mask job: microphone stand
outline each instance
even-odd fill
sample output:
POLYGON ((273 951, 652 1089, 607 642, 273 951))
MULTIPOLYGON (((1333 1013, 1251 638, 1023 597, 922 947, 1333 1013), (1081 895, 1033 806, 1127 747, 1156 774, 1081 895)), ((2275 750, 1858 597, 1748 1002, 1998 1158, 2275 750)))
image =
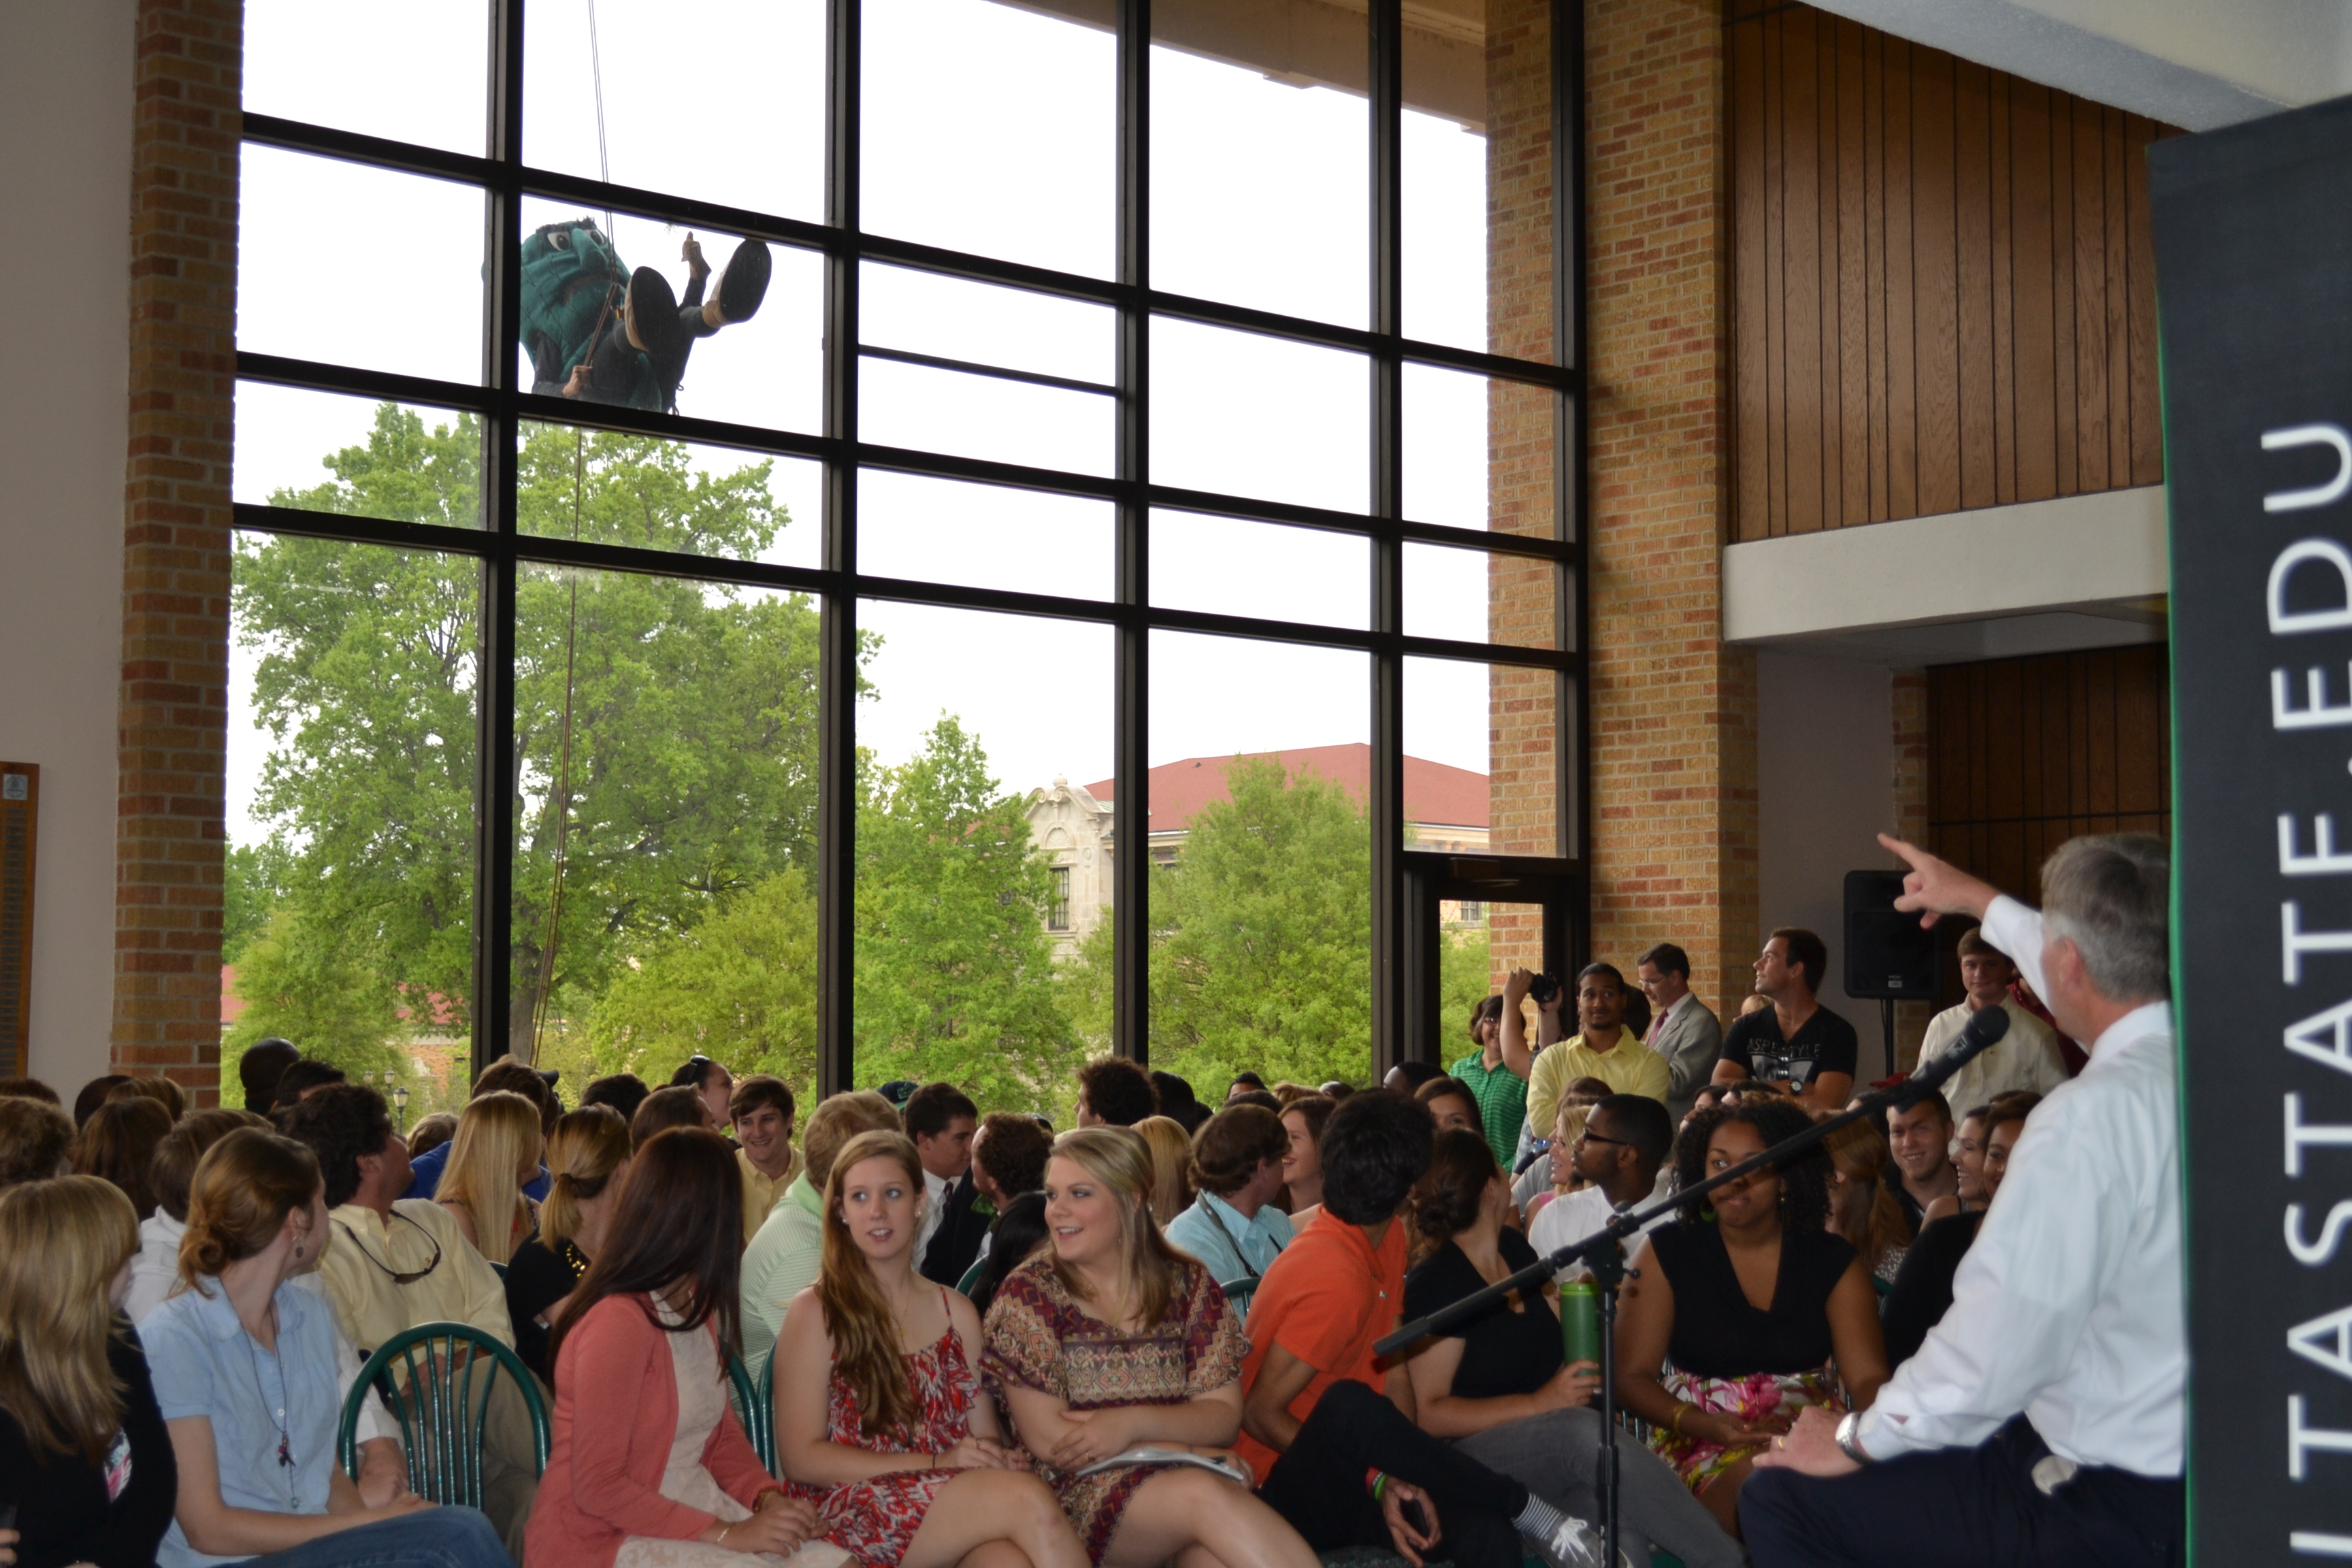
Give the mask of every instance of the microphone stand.
POLYGON ((1784 1163, 1812 1148, 1832 1132, 1885 1109, 1906 1109, 1927 1096, 2008 1032, 2007 1010, 1995 1005, 1973 1014, 1955 1047, 1899 1084, 1866 1093, 1846 1110, 1822 1120, 1761 1153, 1646 1206, 1622 1210, 1600 1231, 1559 1247, 1528 1267, 1396 1330, 1375 1343, 1375 1353, 1383 1359, 1503 1299, 1512 1291, 1539 1284, 1579 1258, 1584 1260, 1599 1286, 1602 1452, 1600 1468, 1604 1547, 1603 1568, 1616 1568, 1619 1562, 1619 1471, 1614 1342, 1617 1289, 1629 1273, 1622 1247, 1654 1218, 1728 1184, 1784 1163))

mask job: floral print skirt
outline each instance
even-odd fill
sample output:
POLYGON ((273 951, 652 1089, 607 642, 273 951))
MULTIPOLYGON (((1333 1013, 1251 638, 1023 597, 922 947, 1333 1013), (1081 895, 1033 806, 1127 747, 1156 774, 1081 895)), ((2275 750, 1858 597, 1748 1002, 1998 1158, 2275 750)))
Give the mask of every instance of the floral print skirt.
MULTIPOLYGON (((1696 1377, 1669 1363, 1660 1373, 1660 1384, 1670 1396, 1698 1407, 1702 1412, 1728 1415, 1752 1427, 1793 1421, 1801 1409, 1817 1405, 1834 1415, 1845 1410, 1832 1363, 1798 1373, 1757 1373, 1740 1378, 1696 1377)), ((1676 1470, 1695 1495, 1703 1491, 1721 1474, 1761 1450, 1759 1444, 1730 1447, 1678 1436, 1664 1426, 1654 1428, 1650 1440, 1653 1450, 1676 1470)))

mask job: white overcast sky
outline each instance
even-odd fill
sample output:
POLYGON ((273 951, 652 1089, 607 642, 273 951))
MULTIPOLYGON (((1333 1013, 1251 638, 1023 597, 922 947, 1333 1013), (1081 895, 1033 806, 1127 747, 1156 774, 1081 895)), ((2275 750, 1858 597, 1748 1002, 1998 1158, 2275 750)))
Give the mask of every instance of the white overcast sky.
MULTIPOLYGON (((866 0, 863 218, 869 231, 1100 276, 1114 263, 1114 48, 1111 35, 984 0, 866 0)), ((1360 326, 1366 314, 1366 100, 1162 48, 1154 51, 1153 280, 1171 289, 1360 326)), ((467 188, 262 149, 244 155, 239 342, 247 348, 466 382, 480 376, 482 196, 467 188)), ((613 181, 788 216, 822 219, 823 35, 818 0, 595 0, 606 150, 613 181)), ((887 762, 904 760, 943 710, 979 731, 1007 789, 1112 773, 1112 636, 1105 626, 868 603, 860 620, 884 637, 859 736, 887 762)), ((1175 485, 1352 510, 1367 504, 1368 369, 1356 355, 1166 321, 1153 339, 1152 478, 1175 485)), ((254 110, 470 153, 482 151, 485 26, 482 0, 247 0, 246 103, 254 110)), ((869 473, 859 499, 862 563, 881 574, 1096 597, 1112 593, 1112 521, 1108 504, 869 473)), ((1368 659, 1358 653, 1160 634, 1152 651, 1151 761, 1368 740, 1368 659)), ((866 360, 861 428, 868 440, 1105 475, 1113 462, 1111 399, 866 360)), ((1153 533, 1152 591, 1165 605, 1361 626, 1367 624, 1369 552, 1360 540, 1255 523, 1171 515, 1153 533)), ((863 342, 1097 381, 1111 380, 1114 318, 1108 309, 873 266, 864 280, 863 342)), ((1484 142, 1450 121, 1405 114, 1407 332, 1477 348, 1486 339, 1484 142)), ((696 346, 678 403, 685 414, 814 432, 821 417, 821 276, 815 254, 782 248, 761 314, 696 346)), ((1485 383, 1448 372, 1411 367, 1405 387, 1407 516, 1479 528, 1486 525, 1485 383)), ((588 0, 534 0, 528 12, 525 160, 592 177, 600 171, 588 0)), ((256 386, 240 394, 235 492, 243 501, 326 479, 320 456, 364 438, 368 403, 256 386)), ((1487 766, 1487 682, 1479 667, 1413 660, 1407 672, 1407 752, 1484 773, 1487 766)), ((1485 563, 1463 551, 1408 547, 1407 631, 1484 640, 1485 563)), ((817 466, 778 458, 772 488, 793 517, 768 558, 815 565, 820 516, 817 466)), ((682 289, 684 229, 620 215, 614 237, 628 265, 658 265, 682 289)), ((260 837, 247 813, 267 737, 237 719, 230 728, 230 837, 260 837)), ((527 226, 575 215, 571 205, 531 201, 527 226)), ((698 233, 712 265, 722 266, 734 237, 698 233)), ((704 448, 698 462, 732 467, 742 455, 704 448)))

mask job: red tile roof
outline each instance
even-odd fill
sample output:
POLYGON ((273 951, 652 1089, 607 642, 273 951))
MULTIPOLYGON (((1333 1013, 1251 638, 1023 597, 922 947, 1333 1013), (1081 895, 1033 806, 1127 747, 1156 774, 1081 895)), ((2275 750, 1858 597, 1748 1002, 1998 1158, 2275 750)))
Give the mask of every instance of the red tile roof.
MULTIPOLYGON (((1489 780, 1484 774, 1407 755, 1403 760, 1404 816, 1411 823, 1482 828, 1489 826, 1489 780)), ((1153 767, 1149 773, 1151 833, 1188 829, 1193 816, 1206 805, 1227 798, 1225 775, 1236 756, 1187 758, 1153 767)), ((1292 777, 1310 771, 1343 785, 1361 802, 1369 790, 1370 745, 1354 743, 1283 751, 1274 754, 1292 777)), ((1113 799, 1113 781, 1107 780, 1084 786, 1097 800, 1108 803, 1113 799)))

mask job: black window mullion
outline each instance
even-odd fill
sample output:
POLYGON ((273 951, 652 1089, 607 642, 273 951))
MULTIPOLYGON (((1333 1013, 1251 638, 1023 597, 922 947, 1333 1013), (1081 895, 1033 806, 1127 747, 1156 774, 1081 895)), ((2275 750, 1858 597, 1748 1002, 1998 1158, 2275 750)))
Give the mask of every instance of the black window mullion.
POLYGON ((1118 308, 1116 372, 1118 400, 1115 474, 1122 485, 1116 505, 1116 594, 1120 611, 1115 653, 1114 820, 1112 858, 1113 958, 1113 1049, 1138 1063, 1148 1063, 1150 1033, 1149 798, 1150 508, 1145 487, 1149 479, 1150 76, 1150 0, 1119 0, 1118 51, 1117 276, 1125 291, 1118 308))
POLYGON ((1397 345, 1402 336, 1402 26, 1401 0, 1371 0, 1368 14, 1370 100, 1370 296, 1376 348, 1371 363, 1371 626, 1383 641, 1371 656, 1370 768, 1368 795, 1371 879, 1372 1072, 1376 1081, 1408 1053, 1403 992, 1408 956, 1404 948, 1402 836, 1403 659, 1395 639, 1402 634, 1402 363, 1397 345))
MULTIPOLYGON (((518 532, 518 429, 501 397, 500 410, 483 416, 485 524, 494 547, 482 562, 477 708, 476 856, 471 1071, 476 1076, 509 1047, 511 1029, 511 943, 513 860, 520 806, 515 741, 515 635, 517 561, 511 547, 518 532)), ((483 384, 496 394, 513 392, 520 305, 520 189, 509 181, 494 184, 488 192, 484 243, 487 255, 483 384)), ((495 0, 489 10, 489 94, 486 138, 492 159, 508 167, 521 158, 523 0, 495 0)))
POLYGON ((823 563, 837 584, 822 601, 819 671, 818 999, 816 1075, 819 1099, 855 1087, 856 704, 857 678, 856 516, 857 474, 852 456, 857 434, 859 258, 856 239, 860 221, 862 25, 860 0, 828 0, 827 221, 845 240, 827 255, 824 302, 824 435, 841 446, 825 459, 823 563))

